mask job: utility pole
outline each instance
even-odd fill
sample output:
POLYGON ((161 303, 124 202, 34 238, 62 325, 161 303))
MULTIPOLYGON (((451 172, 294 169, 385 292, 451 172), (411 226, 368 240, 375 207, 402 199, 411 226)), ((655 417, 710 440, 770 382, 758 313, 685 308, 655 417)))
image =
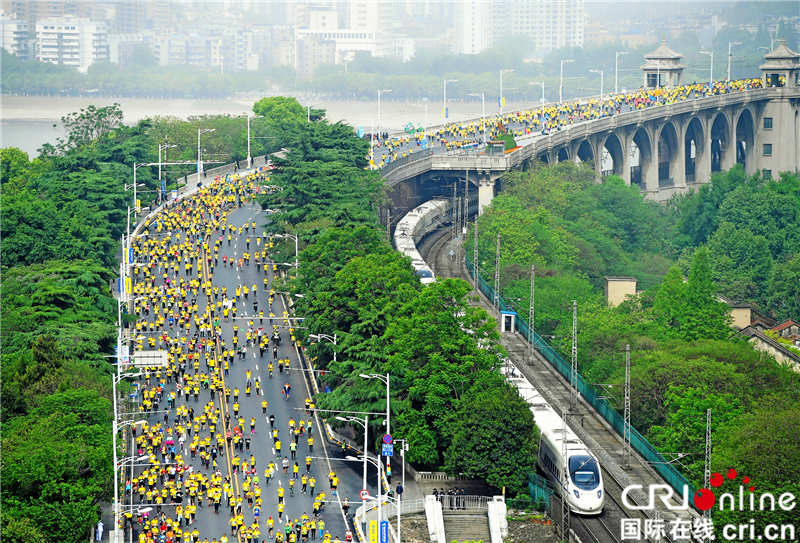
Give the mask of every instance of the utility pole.
POLYGON ((500 277, 500 232, 497 236, 496 253, 495 280, 494 281, 494 302, 495 308, 499 313, 499 299, 500 277))
POLYGON ((630 346, 628 343, 626 346, 625 362, 624 407, 624 435, 622 468, 626 469, 630 467, 631 447, 631 429, 630 418, 631 404, 630 377, 630 346))
MULTIPOLYGON (((569 532, 571 529, 571 518, 569 508, 566 503, 567 499, 568 479, 568 469, 563 469, 560 483, 561 487, 561 540, 569 540, 569 532)), ((568 430, 567 423, 568 412, 562 409, 562 458, 568 459, 567 442, 567 434, 568 430)))
POLYGON ((476 219, 474 223, 474 236, 473 259, 473 270, 474 288, 477 294, 479 291, 479 270, 478 266, 479 252, 478 229, 478 218, 476 214, 476 219))
POLYGON ((531 282, 529 304, 528 328, 529 356, 529 364, 533 364, 534 352, 534 315, 535 317, 534 308, 535 280, 535 264, 532 264, 531 269, 531 282))
POLYGON ((578 400, 578 385, 577 378, 578 374, 577 369, 577 301, 573 299, 573 316, 572 339, 571 374, 571 383, 572 387, 571 402, 571 406, 573 409, 577 408, 578 400))
MULTIPOLYGON (((711 471, 711 408, 707 409, 706 431, 705 454, 704 484, 707 489, 710 483, 711 471)), ((710 509, 704 512, 704 517, 711 519, 711 512, 710 509)))

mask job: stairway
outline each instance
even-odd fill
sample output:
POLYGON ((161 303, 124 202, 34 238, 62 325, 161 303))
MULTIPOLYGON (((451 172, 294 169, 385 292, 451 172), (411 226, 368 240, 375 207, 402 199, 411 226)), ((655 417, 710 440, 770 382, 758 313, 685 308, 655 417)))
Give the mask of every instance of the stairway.
POLYGON ((455 541, 459 542, 468 541, 483 541, 483 543, 490 543, 491 540, 488 515, 486 511, 479 511, 475 510, 465 511, 458 511, 444 510, 443 515, 445 534, 447 543, 455 541))

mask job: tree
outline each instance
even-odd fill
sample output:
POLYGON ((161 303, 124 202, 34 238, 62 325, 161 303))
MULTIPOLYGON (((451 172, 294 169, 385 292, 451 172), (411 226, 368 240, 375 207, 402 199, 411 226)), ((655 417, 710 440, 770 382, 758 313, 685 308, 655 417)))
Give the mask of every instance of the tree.
POLYGON ((538 432, 529 406, 514 387, 498 378, 495 383, 476 391, 462 402, 454 419, 453 435, 444 466, 450 474, 457 475, 462 472, 467 476, 482 478, 496 489, 506 488, 511 495, 527 492, 527 473, 535 469, 535 460, 537 456, 538 432))
POLYGON ((766 238, 752 234, 749 230, 740 229, 730 222, 723 222, 710 239, 708 245, 710 266, 712 270, 712 278, 719 286, 720 292, 733 301, 754 303, 760 301, 767 288, 773 265, 773 261, 766 238))
POLYGON ((708 249, 701 248, 696 251, 690 272, 686 290, 686 305, 685 324, 681 331, 682 336, 690 340, 703 339, 724 339, 730 336, 730 309, 726 304, 718 300, 716 286, 713 282, 708 260, 708 249))
POLYGON ((677 267, 672 267, 668 272, 662 284, 659 288, 653 304, 653 314, 655 319, 662 327, 673 335, 677 334, 679 330, 683 327, 686 311, 686 300, 687 290, 683 280, 683 276, 681 272, 677 267))
POLYGON ((779 319, 797 318, 800 314, 800 253, 796 253, 783 262, 776 263, 772 271, 769 281, 769 305, 779 319))

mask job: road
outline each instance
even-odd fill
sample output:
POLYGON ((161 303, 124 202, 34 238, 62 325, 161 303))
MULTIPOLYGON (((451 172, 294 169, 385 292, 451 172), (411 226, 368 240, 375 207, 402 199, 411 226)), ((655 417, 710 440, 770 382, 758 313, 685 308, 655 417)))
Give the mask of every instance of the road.
MULTIPOLYGON (((245 420, 244 435, 250 438, 250 451, 234 452, 222 438, 223 450, 217 459, 221 487, 229 477, 234 496, 244 496, 245 475, 232 471, 232 458, 238 455, 242 463, 254 458, 263 501, 259 526, 262 539, 267 539, 267 517, 274 517, 276 529, 284 530, 284 519, 300 519, 304 513, 312 518, 314 499, 309 492, 303 495, 299 478, 292 497, 288 491, 292 468, 288 477, 282 474, 280 458, 290 456, 288 420, 312 419, 304 408, 304 401, 309 395, 309 388, 288 328, 283 325, 284 299, 276 294, 272 308, 281 337, 277 352, 278 359, 289 359, 289 371, 279 372, 277 365, 270 380, 267 366, 273 360, 272 346, 260 357, 258 348, 250 347, 244 360, 235 355, 227 375, 219 371, 224 387, 233 391, 239 389, 239 416, 245 420), (282 444, 282 455, 278 455, 274 447, 269 419, 273 414, 282 444), (279 485, 285 489, 285 511, 282 519, 278 520, 278 490, 279 485), (264 474, 270 460, 277 463, 276 477, 267 485, 264 474), (250 397, 245 394, 248 370, 253 384, 250 397), (281 390, 287 382, 291 388, 290 398, 285 400, 281 390), (256 418, 255 434, 250 434, 250 417, 256 418), (266 416, 262 409, 262 400, 269 402, 266 416), (260 380, 260 395, 256 394, 255 381, 260 380)), ((271 289, 275 274, 271 262, 259 271, 254 261, 242 268, 223 266, 223 256, 239 259, 247 249, 246 239, 250 238, 250 252, 264 248, 266 241, 264 226, 266 220, 258 205, 249 203, 228 212, 227 224, 238 227, 255 222, 262 237, 261 247, 257 246, 253 231, 232 234, 230 246, 225 232, 219 249, 218 264, 213 268, 212 289, 218 287, 217 302, 223 301, 223 288, 230 299, 240 286, 257 287, 245 300, 243 295, 237 302, 238 316, 227 321, 221 317, 218 332, 230 350, 236 325, 241 346, 250 321, 254 319, 253 329, 263 326, 265 334, 272 336, 268 304, 269 294, 264 285, 265 276, 271 289), (253 306, 254 298, 265 315, 262 324, 253 306)), ((306 456, 312 457, 310 474, 316 478, 316 490, 327 494, 321 518, 335 541, 337 537, 344 541, 347 529, 340 502, 349 497, 354 510, 361 485, 361 463, 341 461, 341 450, 326 443, 318 421, 314 419, 312 436, 315 442, 312 452, 306 434, 298 440, 296 461, 299 465, 299 475, 304 475, 306 456), (332 468, 340 479, 338 495, 333 497, 327 478, 332 468)), ((168 423, 178 449, 176 460, 211 478, 215 470, 203 467, 199 454, 192 460, 189 448, 194 436, 211 441, 209 425, 189 436, 181 446, 177 438, 179 424, 176 420, 176 408, 168 408, 166 399, 176 388, 175 378, 163 383, 162 402, 146 417, 152 433, 164 430, 164 409, 169 410, 168 423)), ((197 510, 196 521, 187 528, 199 531, 200 541, 220 541, 224 533, 232 541, 245 541, 245 537, 230 537, 230 509, 223 493, 218 514, 206 501, 197 510)), ((138 274, 137 290, 146 297, 137 303, 142 322, 155 322, 155 306, 164 299, 157 288, 165 284, 164 271, 157 263, 154 286, 141 293, 148 284, 144 272, 138 274), (148 301, 151 310, 148 316, 143 308, 148 301)), ((193 320, 189 333, 180 334, 178 325, 171 331, 167 320, 162 330, 143 330, 139 333, 144 351, 152 350, 148 338, 153 337, 159 349, 157 337, 165 333, 177 345, 195 336, 197 327, 193 320)), ((152 223, 147 236, 138 239, 139 247, 159 243, 161 253, 174 251, 178 242, 174 231, 168 237, 166 225, 159 234, 152 223)), ((177 398, 176 407, 194 408, 195 422, 212 399, 211 391, 201 386, 198 397, 184 395, 177 398)), ((236 425, 233 393, 228 402, 218 391, 213 398, 214 408, 219 410, 218 427, 229 414, 232 426, 236 425)), ((219 357, 220 345, 216 344, 214 352, 201 356, 198 374, 201 380, 214 371, 207 371, 207 360, 219 357)), ((194 275, 187 274, 183 264, 183 255, 181 259, 180 274, 170 273, 170 281, 197 279, 197 259, 193 269, 194 275)), ((208 301, 201 288, 196 296, 197 316, 206 315, 208 301)), ((191 213, 175 220, 188 230, 181 233, 181 242, 192 234, 191 213)), ((134 522, 132 528, 126 530, 126 541, 137 542, 142 529, 134 522)), ((242 508, 246 527, 254 522, 254 513, 245 500, 242 508)), ((150 266, 154 259, 140 249, 136 259, 150 266)), ((176 506, 166 504, 161 508, 168 517, 176 518, 176 506)), ((135 497, 133 507, 126 501, 127 510, 136 512, 143 507, 135 497)), ((188 377, 195 377, 194 363, 188 362, 185 370, 188 377)), ((137 465, 134 470, 137 476, 151 465, 137 465)), ((212 234, 211 248, 220 234, 215 230, 212 234)), ((139 378, 139 386, 147 389, 147 379, 139 378)), ((193 351, 185 347, 179 350, 184 355, 193 351)), ((156 486, 160 492, 165 486, 160 480, 156 486)), ((158 513, 154 508, 149 514, 151 519, 158 513)), ((155 388, 156 380, 150 379, 150 388, 155 388)), ((186 506, 189 500, 185 494, 182 505, 186 506)), ((198 196, 189 196, 186 201, 192 202, 198 196)), ((199 235, 202 229, 197 227, 194 234, 199 235)), ((186 215, 185 204, 180 214, 186 215)), ((193 297, 189 289, 187 301, 193 297)), ((167 212, 175 216, 175 210, 167 212)))

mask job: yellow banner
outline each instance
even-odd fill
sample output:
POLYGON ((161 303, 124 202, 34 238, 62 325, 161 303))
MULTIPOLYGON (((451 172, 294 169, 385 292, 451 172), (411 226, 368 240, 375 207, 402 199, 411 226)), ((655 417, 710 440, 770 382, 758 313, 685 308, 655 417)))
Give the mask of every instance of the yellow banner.
POLYGON ((130 277, 126 277, 125 281, 125 285, 126 293, 129 294, 132 292, 132 282, 130 277))
POLYGON ((371 520, 369 523, 369 539, 370 543, 378 543, 378 520, 371 520))

